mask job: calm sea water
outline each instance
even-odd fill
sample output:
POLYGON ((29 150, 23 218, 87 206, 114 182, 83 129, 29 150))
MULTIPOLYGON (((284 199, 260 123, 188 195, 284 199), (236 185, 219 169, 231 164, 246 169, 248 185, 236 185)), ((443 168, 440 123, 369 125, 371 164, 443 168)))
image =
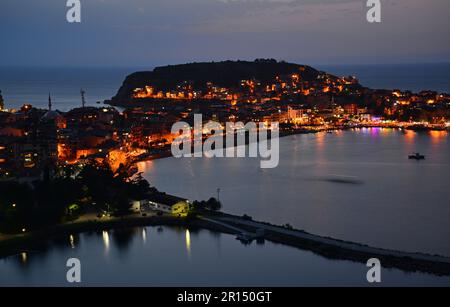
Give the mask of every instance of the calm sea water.
POLYGON ((48 104, 48 95, 51 93, 54 108, 63 111, 67 111, 75 107, 81 106, 81 97, 80 90, 82 89, 87 93, 85 94, 87 105, 96 106, 98 101, 102 102, 110 98, 115 95, 127 75, 136 71, 143 70, 138 68, 30 68, 18 68, 4 67, 0 69, 0 90, 2 90, 5 103, 7 108, 20 108, 24 103, 29 103, 36 107, 47 108, 48 104))
MULTIPOLYGON (((221 188, 220 196, 226 212, 247 213, 258 219, 278 223, 289 223, 310 232, 387 248, 450 255, 449 229, 450 200, 450 148, 449 135, 440 131, 427 134, 385 129, 362 129, 331 134, 299 135, 281 138, 280 167, 270 170, 261 170, 257 159, 178 159, 170 158, 141 163, 139 167, 149 181, 162 190, 192 199, 204 199, 215 195, 217 187, 221 188), (417 151, 427 154, 427 161, 408 161, 407 154, 417 151)), ((68 236, 46 243, 46 248, 33 250, 0 260, 0 286, 23 285, 49 285, 68 286, 65 280, 67 259, 74 257, 80 259, 82 264, 82 285, 99 286, 106 285, 177 286, 319 286, 368 285, 365 278, 367 269, 364 264, 326 259, 311 252, 268 242, 263 245, 244 246, 232 236, 203 230, 162 227, 148 227, 68 236)), ((382 269, 382 286, 450 286, 450 278, 417 273, 407 273, 394 269, 382 269)))
MULTIPOLYGON (((331 134, 299 135, 282 138, 280 144, 280 166, 272 170, 261 170, 257 159, 164 159, 139 164, 140 169, 151 183, 161 190, 194 200, 216 196, 217 188, 221 189, 220 196, 225 211, 240 214, 247 213, 258 219, 280 224, 288 223, 313 233, 387 248, 450 255, 450 243, 448 239, 450 210, 450 148, 449 135, 442 132, 418 133, 386 129, 362 129, 331 134), (427 160, 418 162, 408 160, 406 155, 418 151, 427 155, 427 160)), ((310 252, 267 242, 263 245, 243 246, 232 236, 208 232, 165 227, 161 228, 148 227, 125 230, 75 235, 46 243, 48 247, 0 260, 0 285, 65 285, 66 268, 65 263, 70 256, 81 259, 83 285, 228 286, 250 285, 254 286, 367 285, 365 277, 367 269, 363 264, 325 259, 310 252)), ((46 107, 48 91, 52 92, 56 106, 63 110, 79 105, 79 88, 85 88, 89 104, 109 98, 115 93, 126 75, 136 69, 87 70, 69 71, 17 70, 13 72, 0 69, 0 84, 8 107, 16 107, 27 101, 41 107, 46 107)), ((450 286, 450 278, 441 278, 425 274, 414 274, 384 269, 382 285, 435 285, 450 286)), ((413 74, 404 74, 404 79, 397 79, 395 84, 415 84, 415 90, 421 89, 424 80, 415 78, 413 74)), ((442 74, 433 86, 426 84, 425 88, 448 91, 448 75, 442 74)), ((376 78, 376 68, 360 81, 372 79, 373 87, 387 87, 385 78, 376 78)), ((339 74, 359 74, 343 71, 339 74)))
MULTIPOLYGON (((18 108, 25 103, 30 103, 38 107, 46 108, 49 91, 52 95, 54 107, 64 111, 81 105, 80 89, 84 88, 88 105, 96 105, 97 100, 103 102, 115 95, 126 76, 132 72, 153 69, 149 67, 109 68, 22 68, 0 67, 0 89, 3 93, 8 108, 18 108)), ((443 92, 450 92, 450 64, 418 64, 414 65, 389 65, 367 66, 316 66, 316 68, 341 76, 348 75, 356 75, 363 85, 375 88, 384 88, 388 89, 397 88, 417 91, 428 89, 443 92)))
POLYGON ((390 129, 374 129, 336 132, 332 134, 325 133, 291 136, 280 139, 280 163, 276 169, 260 169, 260 159, 247 158, 237 159, 168 158, 140 164, 140 169, 151 184, 164 191, 195 200, 200 200, 215 196, 220 187, 220 198, 224 206, 224 211, 239 214, 248 214, 259 220, 280 224, 289 224, 315 234, 363 243, 378 247, 415 252, 437 253, 450 256, 450 241, 448 237, 450 230, 450 138, 447 132, 414 133, 390 129), (408 155, 418 151, 426 155, 426 161, 409 160, 408 155))
MULTIPOLYGON (((366 279, 367 268, 362 264, 345 261, 334 261, 319 257, 309 252, 267 242, 263 245, 244 246, 232 236, 219 234, 208 231, 198 231, 166 227, 161 228, 149 227, 76 235, 51 242, 46 250, 25 253, 0 260, 0 286, 43 286, 72 286, 66 282, 66 260, 75 257, 81 260, 81 286, 315 286, 348 286, 368 285, 366 279)), ((450 278, 441 278, 425 274, 407 273, 396 270, 382 270, 382 286, 450 286, 450 278)))

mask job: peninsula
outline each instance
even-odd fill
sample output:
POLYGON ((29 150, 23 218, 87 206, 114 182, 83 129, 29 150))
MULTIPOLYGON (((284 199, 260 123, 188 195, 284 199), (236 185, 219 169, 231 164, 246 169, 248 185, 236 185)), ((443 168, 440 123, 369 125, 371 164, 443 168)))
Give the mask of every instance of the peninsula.
MULTIPOLYGON (((446 257, 390 251, 313 235, 286 226, 276 226, 253 221, 249 216, 239 217, 219 212, 221 205, 217 199, 192 202, 160 192, 137 174, 135 162, 167 156, 175 136, 171 132, 172 125, 179 121, 192 123, 196 114, 202 114, 204 121, 227 122, 278 122, 281 135, 363 127, 385 127, 401 129, 448 131, 450 124, 450 94, 427 91, 418 93, 396 90, 378 90, 366 88, 354 76, 338 77, 307 66, 266 59, 259 59, 252 62, 244 61, 209 63, 198 63, 161 67, 149 72, 137 72, 127 77, 116 95, 105 103, 112 106, 87 107, 81 90, 81 106, 66 112, 56 110, 49 94, 47 110, 38 109, 26 103, 20 110, 3 109, 0 113, 0 191, 5 196, 0 199, 0 250, 6 253, 21 251, 38 239, 71 232, 138 225, 181 225, 185 227, 199 227, 234 234, 245 243, 257 239, 265 239, 310 250, 327 257, 363 261, 375 256, 383 260, 384 265, 411 271, 421 271, 441 275, 450 275, 450 262, 446 257)), ((0 94, 0 108, 4 108, 5 104, 0 94)))

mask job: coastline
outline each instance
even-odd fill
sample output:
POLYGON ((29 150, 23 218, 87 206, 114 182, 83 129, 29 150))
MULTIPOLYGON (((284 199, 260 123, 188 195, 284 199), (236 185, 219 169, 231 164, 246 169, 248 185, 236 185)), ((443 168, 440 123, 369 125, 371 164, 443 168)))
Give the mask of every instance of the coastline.
POLYGON ((134 216, 130 215, 122 218, 112 218, 101 220, 98 219, 79 222, 71 222, 56 225, 40 230, 30 232, 26 234, 20 234, 7 236, 6 239, 0 240, 0 258, 2 258, 27 251, 47 240, 66 235, 95 231, 101 231, 133 227, 154 226, 186 226, 190 225, 190 221, 186 219, 184 220, 169 216, 156 216, 144 217, 136 215, 134 216))
MULTIPOLYGON (((156 154, 145 154, 140 157, 137 157, 128 163, 128 170, 132 170, 136 165, 138 163, 151 161, 161 159, 172 157, 171 145, 167 145, 166 147, 156 154)), ((287 137, 289 136, 303 134, 314 134, 327 131, 329 131, 325 129, 317 130, 299 129, 291 131, 280 131, 279 138, 287 137)), ((233 147, 236 148, 237 146, 235 141, 234 146, 226 146, 226 139, 224 136, 224 149, 233 147)), ((249 140, 246 136, 245 146, 249 145, 249 140)), ((270 133, 267 138, 270 139, 270 133)), ((347 130, 346 128, 341 130, 347 130)), ((235 135, 236 138, 236 132, 235 135)))
MULTIPOLYGON (((316 130, 303 128, 295 129, 288 131, 280 131, 279 138, 281 138, 295 135, 308 134, 316 134, 322 132, 328 132, 330 133, 338 131, 346 131, 356 129, 372 128, 391 129, 397 129, 403 131, 413 131, 419 133, 437 131, 450 133, 450 127, 444 130, 440 129, 431 128, 419 129, 414 129, 402 128, 394 126, 368 125, 361 125, 356 127, 348 127, 326 128, 321 128, 316 130)), ((137 163, 146 162, 161 159, 168 158, 172 156, 170 145, 169 145, 156 154, 144 154, 144 157, 138 157, 129 163, 128 168, 131 169, 136 166, 137 163)), ((245 146, 249 145, 249 141, 246 137, 245 146)), ((226 145, 226 139, 224 139, 225 148, 229 148, 226 145)), ((267 138, 270 139, 270 133, 267 138)))
MULTIPOLYGON (((393 268, 408 272, 419 272, 431 274, 438 276, 450 276, 450 258, 420 253, 411 253, 372 247, 363 244, 331 238, 322 237, 299 230, 271 224, 267 222, 256 222, 259 226, 244 225, 243 221, 249 221, 242 217, 224 213, 208 213, 207 216, 212 218, 223 217, 234 219, 239 223, 229 222, 229 224, 252 233, 257 232, 258 228, 264 226, 275 227, 275 231, 266 231, 264 239, 271 242, 312 252, 322 257, 333 260, 345 260, 365 264, 369 258, 378 258, 384 268, 393 268), (297 234, 288 234, 284 231, 291 231, 297 234)), ((20 234, 4 238, 0 237, 0 258, 31 251, 35 247, 51 239, 78 233, 91 232, 134 227, 161 226, 193 228, 234 235, 240 234, 227 227, 198 218, 191 218, 183 219, 170 216, 141 216, 136 214, 118 218, 108 218, 76 221, 58 225, 25 234, 20 234)), ((301 129, 280 132, 280 137, 285 137, 293 135, 326 132, 340 130, 350 130, 355 128, 349 128, 311 130, 301 129)), ((148 155, 143 159, 130 160, 129 169, 135 168, 136 163, 171 157, 170 148, 155 155, 148 155)), ((382 127, 389 129, 399 129, 394 127, 382 127)))
POLYGON ((359 243, 342 240, 329 237, 324 237, 289 227, 274 225, 270 223, 250 220, 229 214, 223 213, 219 213, 221 220, 225 220, 233 226, 236 226, 247 231, 254 232, 261 228, 265 228, 265 233, 264 238, 269 241, 280 244, 298 248, 312 252, 328 259, 337 260, 345 260, 363 263, 365 265, 370 258, 378 258, 384 268, 393 268, 408 272, 418 272, 427 273, 439 276, 450 276, 450 257, 420 253, 404 252, 396 250, 390 250, 359 243))
POLYGON ((156 216, 145 217, 136 215, 119 218, 113 218, 106 220, 95 220, 69 223, 58 225, 24 235, 20 234, 0 241, 0 259, 23 252, 27 252, 51 239, 78 233, 138 227, 159 226, 194 228, 232 235, 239 235, 238 227, 250 233, 254 233, 263 228, 265 229, 262 239, 275 243, 312 252, 327 259, 352 261, 365 264, 371 258, 379 259, 383 267, 389 269, 393 268, 406 272, 418 272, 430 274, 437 276, 450 276, 450 258, 437 255, 431 255, 420 253, 411 253, 372 247, 362 244, 314 235, 300 230, 272 224, 265 222, 254 221, 250 219, 225 213, 214 213, 210 212, 203 216, 187 218, 178 218, 170 216, 156 216), (226 224, 218 221, 226 221, 226 224))

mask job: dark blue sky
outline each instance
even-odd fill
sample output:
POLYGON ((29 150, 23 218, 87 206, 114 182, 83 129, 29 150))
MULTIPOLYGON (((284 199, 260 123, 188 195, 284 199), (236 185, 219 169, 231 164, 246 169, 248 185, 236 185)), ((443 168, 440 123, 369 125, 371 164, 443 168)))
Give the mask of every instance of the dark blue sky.
POLYGON ((230 59, 249 59, 268 57, 309 64, 388 63, 429 62, 450 62, 450 43, 448 33, 450 26, 450 0, 382 0, 382 24, 369 24, 365 19, 364 0, 82 0, 82 24, 70 24, 66 22, 66 0, 0 0, 0 65, 43 66, 147 66, 175 63, 230 59))

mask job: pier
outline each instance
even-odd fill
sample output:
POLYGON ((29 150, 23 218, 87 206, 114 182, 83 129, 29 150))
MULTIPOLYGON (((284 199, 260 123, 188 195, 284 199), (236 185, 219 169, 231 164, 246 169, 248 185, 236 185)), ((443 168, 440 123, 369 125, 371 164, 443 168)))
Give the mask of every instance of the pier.
POLYGON ((372 247, 367 245, 314 235, 304 231, 262 222, 254 221, 249 217, 243 217, 222 213, 205 213, 201 215, 189 218, 179 218, 168 215, 159 216, 155 214, 149 216, 133 215, 117 218, 98 219, 94 217, 90 220, 81 219, 74 223, 68 223, 54 226, 38 231, 0 238, 0 257, 19 253, 20 251, 33 249, 40 242, 45 242, 48 238, 76 233, 120 228, 154 226, 175 226, 188 228, 207 229, 215 232, 231 234, 244 244, 250 244, 254 241, 261 242, 265 240, 284 245, 298 248, 302 250, 309 251, 329 259, 343 260, 359 262, 365 265, 370 258, 377 258, 384 268, 395 268, 407 272, 418 272, 427 273, 439 276, 450 276, 450 258, 444 256, 405 252, 372 247))
POLYGON ((404 252, 373 247, 367 245, 319 236, 302 231, 255 221, 232 215, 224 214, 213 215, 215 216, 199 217, 202 221, 226 228, 232 233, 237 235, 237 239, 242 238, 243 243, 247 244, 256 239, 265 239, 273 242, 296 247, 307 250, 331 259, 348 260, 360 262, 366 264, 369 259, 374 258, 379 259, 383 267, 388 268, 397 268, 405 271, 430 273, 435 275, 444 276, 450 276, 450 258, 442 256, 419 253, 404 252))
POLYGON ((256 232, 253 232, 239 228, 235 226, 229 224, 218 219, 208 218, 202 216, 198 218, 204 221, 218 225, 219 225, 228 229, 229 229, 237 234, 236 239, 237 239, 245 244, 249 244, 254 240, 256 240, 263 239, 265 233, 263 229, 259 228, 256 229, 256 232))

